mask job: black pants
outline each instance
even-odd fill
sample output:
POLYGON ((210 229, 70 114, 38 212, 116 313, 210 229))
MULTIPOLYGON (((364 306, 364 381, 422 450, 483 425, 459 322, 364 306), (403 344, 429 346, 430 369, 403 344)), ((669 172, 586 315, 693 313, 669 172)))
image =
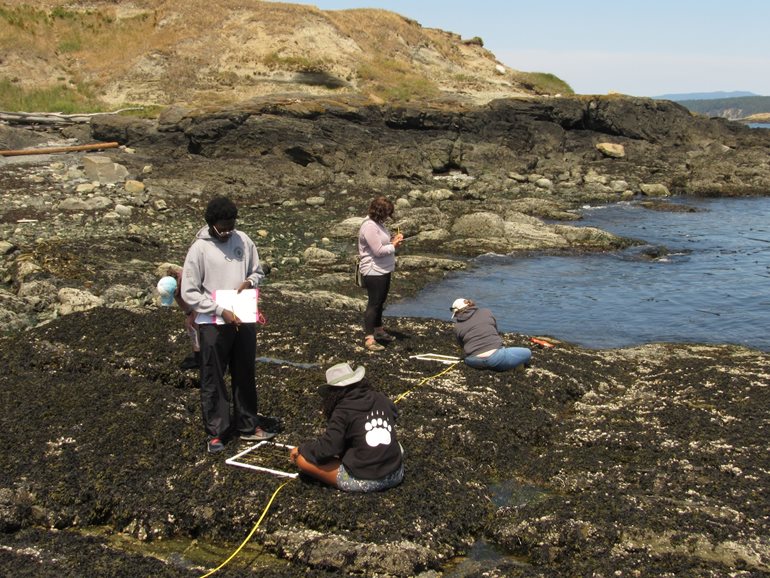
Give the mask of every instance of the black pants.
POLYGON ((368 296, 368 300, 364 318, 364 325, 365 335, 373 335, 375 327, 380 327, 383 325, 382 320, 382 316, 384 305, 388 295, 391 278, 391 272, 383 275, 364 275, 364 285, 367 290, 368 296))
POLYGON ((231 376, 235 429, 242 433, 252 433, 259 423, 257 411, 257 394, 255 380, 256 334, 256 324, 242 324, 237 328, 233 325, 200 324, 199 328, 201 361, 200 373, 201 389, 201 403, 204 427, 207 434, 213 437, 222 437, 235 432, 231 431, 230 400, 225 381, 225 372, 228 368, 231 376))

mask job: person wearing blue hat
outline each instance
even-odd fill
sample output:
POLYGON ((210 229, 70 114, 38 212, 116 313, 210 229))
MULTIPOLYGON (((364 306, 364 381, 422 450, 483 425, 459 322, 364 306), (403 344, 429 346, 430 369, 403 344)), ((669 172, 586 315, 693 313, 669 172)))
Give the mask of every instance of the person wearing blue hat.
POLYGON ((304 442, 290 451, 290 459, 303 473, 341 490, 352 492, 369 492, 385 490, 401 483, 404 476, 403 453, 397 439, 395 424, 398 414, 395 404, 383 394, 374 390, 364 378, 366 369, 361 365, 354 370, 346 363, 339 363, 326 371, 326 384, 321 391, 323 399, 323 413, 327 420, 325 432, 317 438, 304 442))
POLYGON ((466 365, 479 369, 490 369, 496 371, 504 371, 527 365, 531 359, 531 349, 519 347, 504 347, 503 341, 498 331, 495 318, 490 310, 485 308, 478 308, 473 301, 463 298, 458 298, 451 305, 452 318, 455 322, 455 335, 465 354, 464 361, 466 365))
POLYGON ((195 320, 195 312, 185 303, 181 297, 181 288, 182 268, 177 266, 170 266, 167 272, 168 274, 159 280, 157 287, 161 305, 165 307, 170 307, 175 301, 185 315, 184 322, 185 331, 190 339, 192 351, 180 362, 179 367, 184 370, 192 369, 196 369, 200 367, 200 349, 197 322, 195 320))
POLYGON ((175 302, 175 295, 178 286, 177 279, 171 276, 163 276, 158 282, 156 288, 160 298, 161 305, 165 307, 169 307, 175 302))

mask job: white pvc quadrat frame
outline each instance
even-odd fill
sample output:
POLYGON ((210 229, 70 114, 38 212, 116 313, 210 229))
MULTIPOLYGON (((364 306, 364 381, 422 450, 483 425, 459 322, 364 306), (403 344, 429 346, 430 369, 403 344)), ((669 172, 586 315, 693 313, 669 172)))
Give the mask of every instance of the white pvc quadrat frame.
POLYGON ((447 365, 456 363, 462 360, 461 358, 452 356, 448 356, 434 353, 428 353, 424 354, 414 355, 410 356, 411 359, 415 359, 431 361, 437 361, 447 365))
MULTIPOLYGON (((261 441, 240 452, 234 456, 226 460, 226 464, 263 472, 282 477, 295 478, 300 474, 296 472, 289 472, 255 465, 239 461, 238 460, 244 456, 266 444, 268 444, 289 450, 293 449, 295 446, 267 441, 261 441)), ((288 452, 287 459, 288 461, 288 452)))

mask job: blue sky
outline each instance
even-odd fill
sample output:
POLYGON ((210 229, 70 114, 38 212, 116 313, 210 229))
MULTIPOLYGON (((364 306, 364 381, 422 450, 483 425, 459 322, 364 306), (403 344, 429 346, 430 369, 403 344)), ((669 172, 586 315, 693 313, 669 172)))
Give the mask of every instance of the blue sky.
POLYGON ((656 96, 662 94, 742 90, 770 96, 770 0, 667 0, 614 1, 600 0, 479 0, 475 2, 454 0, 319 0, 305 3, 326 10, 354 8, 383 8, 411 18, 428 28, 438 28, 460 34, 463 38, 482 37, 485 46, 503 63, 517 70, 554 73, 580 94, 603 94, 611 91, 640 96, 656 96))

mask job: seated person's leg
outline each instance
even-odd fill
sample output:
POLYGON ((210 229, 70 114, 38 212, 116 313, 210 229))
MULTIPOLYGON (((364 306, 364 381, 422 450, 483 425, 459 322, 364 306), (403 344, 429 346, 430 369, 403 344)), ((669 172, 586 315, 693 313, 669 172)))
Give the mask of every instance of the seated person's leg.
POLYGON ((499 349, 487 359, 488 363, 488 368, 498 371, 504 371, 512 369, 520 365, 528 363, 531 359, 531 352, 528 348, 512 347, 499 349))
POLYGON ((300 454, 297 458, 296 464, 302 472, 323 482, 333 487, 337 487, 337 473, 341 462, 338 460, 332 460, 320 466, 318 466, 308 461, 300 454))
POLYGON ((340 465, 338 476, 338 488, 343 491, 350 492, 376 492, 385 490, 398 485, 403 481, 404 474, 403 463, 398 469, 390 474, 380 479, 376 480, 359 479, 354 477, 345 469, 344 465, 340 465))
POLYGON ((476 369, 485 369, 488 367, 487 363, 489 358, 485 358, 474 356, 468 356, 464 358, 465 364, 476 369))

